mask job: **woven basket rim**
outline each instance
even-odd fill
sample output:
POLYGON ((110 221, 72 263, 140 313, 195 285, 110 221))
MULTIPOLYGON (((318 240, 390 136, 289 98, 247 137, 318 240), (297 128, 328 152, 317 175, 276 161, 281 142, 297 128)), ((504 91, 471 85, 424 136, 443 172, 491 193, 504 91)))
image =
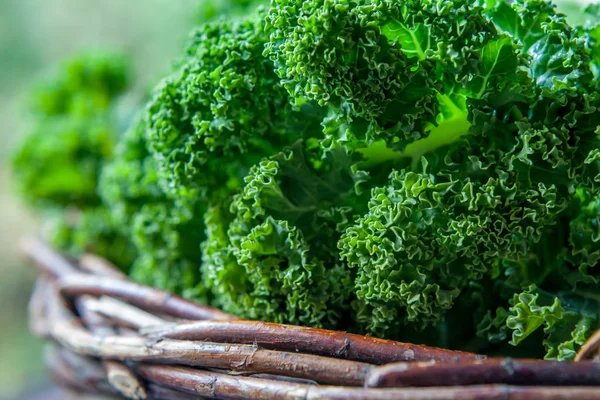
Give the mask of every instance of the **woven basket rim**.
POLYGON ((600 399, 600 363, 595 361, 600 343, 600 330, 594 334, 580 350, 574 362, 561 362, 525 359, 491 358, 475 354, 394 341, 330 330, 244 320, 209 306, 198 304, 163 291, 131 282, 120 270, 102 258, 88 254, 75 261, 64 256, 38 239, 28 238, 23 243, 23 253, 38 269, 39 273, 29 305, 30 330, 49 342, 45 360, 55 380, 72 391, 84 394, 103 394, 119 398, 142 399, 232 398, 239 399, 396 399, 436 399, 449 398, 472 399, 568 399, 600 399))

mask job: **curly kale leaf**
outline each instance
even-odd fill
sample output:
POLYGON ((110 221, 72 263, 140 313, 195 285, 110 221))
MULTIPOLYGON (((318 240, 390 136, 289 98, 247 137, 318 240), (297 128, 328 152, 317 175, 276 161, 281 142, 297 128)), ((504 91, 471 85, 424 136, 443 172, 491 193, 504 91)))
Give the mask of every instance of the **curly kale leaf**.
POLYGON ((520 193, 515 186, 504 185, 506 177, 495 178, 478 164, 463 161, 463 166, 474 172, 480 167, 481 181, 461 174, 457 164, 453 164, 457 171, 442 171, 435 175, 428 171, 426 163, 422 173, 405 171, 392 173, 389 185, 373 190, 367 214, 346 230, 339 243, 341 254, 350 265, 358 268, 357 295, 368 307, 362 314, 368 330, 388 329, 396 324, 416 322, 422 327, 439 321, 444 311, 452 307, 453 301, 470 279, 478 279, 490 272, 498 259, 526 256, 526 238, 541 236, 541 228, 552 223, 556 212, 560 212, 562 208, 556 201, 556 191, 542 185, 520 193))
POLYGON ((124 140, 114 163, 106 167, 101 193, 129 229, 140 255, 134 264, 132 275, 139 281, 179 292, 185 289, 192 294, 205 297, 207 290, 201 286, 198 265, 201 258, 200 244, 204 239, 206 209, 230 202, 228 196, 242 189, 244 177, 252 166, 266 156, 277 153, 285 145, 305 136, 318 134, 323 112, 310 104, 299 107, 291 105, 286 91, 281 87, 268 60, 261 56, 266 37, 258 17, 254 16, 239 22, 218 22, 204 25, 193 34, 184 62, 159 85, 138 124, 124 140))
POLYGON ((13 157, 14 180, 27 200, 41 207, 94 206, 99 203, 96 186, 103 160, 111 156, 113 147, 119 133, 110 111, 119 95, 123 93, 127 84, 127 63, 123 57, 109 53, 85 53, 65 62, 57 72, 38 85, 32 93, 30 101, 30 130, 23 138, 13 157))
POLYGON ((33 92, 30 101, 30 122, 32 126, 13 156, 14 180, 21 190, 22 196, 53 221, 44 237, 60 248, 76 256, 86 251, 92 251, 109 259, 127 269, 134 256, 134 251, 128 238, 120 234, 118 223, 104 206, 97 192, 98 180, 105 162, 112 157, 114 145, 120 133, 119 123, 114 112, 119 103, 119 98, 129 87, 127 59, 116 53, 83 53, 66 61, 56 73, 38 85, 33 92))
POLYGON ((72 206, 80 207, 99 205, 99 199, 96 192, 97 180, 105 158, 110 157, 116 134, 114 128, 104 116, 84 118, 68 116, 57 116, 39 121, 23 140, 22 144, 13 157, 14 180, 19 187, 25 199, 42 208, 57 206, 63 207, 72 206))
MULTIPOLYGON (((428 174, 407 173, 393 173, 390 186, 374 189, 369 204, 369 212, 346 230, 339 243, 340 254, 350 267, 358 269, 356 283, 357 300, 355 304, 358 322, 364 324, 369 331, 384 335, 388 329, 393 330, 406 322, 418 321, 422 327, 439 319, 442 311, 449 308, 458 293, 449 281, 448 289, 440 288, 431 272, 435 268, 434 251, 431 245, 439 222, 435 207, 441 205, 446 194, 452 190, 453 182, 434 182, 428 174)), ((441 250, 439 257, 449 256, 441 250)))
POLYGON ((204 238, 204 226, 202 216, 206 206, 200 199, 171 199, 163 191, 158 178, 156 162, 149 150, 146 138, 147 122, 139 116, 135 123, 123 136, 117 147, 114 159, 105 165, 101 175, 100 188, 105 204, 111 209, 113 217, 119 222, 122 234, 131 239, 136 249, 137 257, 133 260, 130 274, 136 281, 196 298, 206 300, 206 290, 196 284, 199 280, 200 243, 204 238))
POLYGON ((345 124, 352 123, 356 125, 373 124, 363 134, 368 142, 376 141, 381 136, 392 141, 396 134, 401 137, 418 138, 420 129, 429 121, 433 120, 437 110, 434 79, 429 73, 432 69, 429 63, 406 55, 381 33, 381 27, 385 22, 396 18, 404 21, 400 8, 386 1, 379 1, 366 5, 355 2, 334 0, 322 1, 281 0, 275 2, 267 17, 267 29, 271 34, 265 52, 274 62, 277 72, 289 93, 300 102, 307 98, 332 107, 339 113, 345 124))
POLYGON ((512 332, 511 344, 518 345, 541 328, 545 338, 543 342, 546 359, 571 360, 575 357, 577 351, 598 326, 598 304, 596 300, 577 293, 567 293, 551 294, 543 291, 533 285, 519 293, 515 293, 513 297, 509 302, 511 306, 507 309, 499 308, 493 321, 493 325, 501 332, 512 332))
MULTIPOLYGON (((491 28, 487 41, 483 42, 469 62, 456 71, 465 79, 454 79, 453 93, 461 94, 463 101, 452 102, 459 111, 453 113, 466 121, 466 132, 438 147, 434 134, 408 145, 403 152, 392 153, 380 146, 372 146, 360 151, 368 158, 363 166, 370 167, 380 159, 395 160, 397 166, 405 169, 392 173, 389 183, 373 191, 368 212, 344 233, 339 243, 342 256, 359 273, 356 281, 358 318, 368 331, 386 335, 407 324, 423 328, 430 324, 439 324, 467 284, 495 273, 498 264, 526 264, 534 250, 541 251, 540 243, 569 212, 574 193, 581 184, 593 185, 595 169, 587 149, 598 146, 595 129, 598 125, 593 79, 587 55, 575 31, 545 3, 540 2, 538 13, 516 1, 512 6, 502 3, 490 12, 491 20, 501 29, 496 34, 491 28), (416 162, 420 156, 423 164, 422 170, 416 162)), ((411 36, 397 23, 394 31, 402 41, 411 36)), ((437 125, 441 133, 446 127, 451 117, 437 125)))
POLYGON ((260 318, 280 322, 286 321, 316 326, 336 326, 340 319, 350 293, 347 288, 351 283, 350 272, 339 263, 334 238, 339 236, 351 219, 353 202, 359 197, 359 186, 366 178, 365 174, 353 169, 354 157, 341 148, 324 150, 317 144, 298 142, 291 148, 261 162, 251 169, 242 192, 234 196, 230 211, 214 209, 207 214, 207 240, 203 246, 203 274, 214 290, 217 303, 226 309, 251 318, 260 318))
POLYGON ((42 118, 62 115, 79 116, 92 116, 109 110, 113 105, 113 101, 126 90, 130 82, 129 71, 129 60, 121 54, 110 52, 87 52, 76 56, 64 62, 56 72, 46 80, 42 81, 35 86, 30 101, 30 108, 33 115, 42 118))
POLYGON ((157 161, 164 190, 176 196, 216 195, 239 188, 250 167, 266 156, 274 154, 284 146, 308 134, 318 133, 321 114, 307 103, 304 107, 291 106, 286 92, 281 86, 269 61, 261 55, 267 36, 258 17, 240 22, 207 24, 197 30, 187 51, 188 60, 160 85, 148 107, 148 141, 157 161))
MULTIPOLYGON (((326 132, 338 135, 344 140, 362 140, 367 145, 381 141, 378 145, 398 151, 429 135, 435 136, 428 144, 439 146, 449 143, 468 132, 466 100, 471 97, 478 98, 501 76, 506 84, 513 78, 516 59, 510 41, 498 35, 495 27, 485 16, 482 9, 467 1, 446 1, 434 5, 428 1, 411 1, 401 4, 386 0, 380 0, 367 3, 338 0, 320 1, 279 0, 275 2, 267 17, 267 29, 271 34, 265 52, 274 62, 278 73, 291 95, 300 100, 307 98, 335 109, 326 124, 326 132)), ((422 145, 406 151, 412 155, 422 151, 422 145)))

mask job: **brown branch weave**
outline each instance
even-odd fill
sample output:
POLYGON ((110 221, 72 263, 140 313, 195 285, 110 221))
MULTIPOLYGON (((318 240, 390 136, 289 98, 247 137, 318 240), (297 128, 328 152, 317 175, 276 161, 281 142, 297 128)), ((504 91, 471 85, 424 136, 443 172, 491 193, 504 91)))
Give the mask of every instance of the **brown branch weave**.
POLYGON ((596 357, 600 334, 595 334, 578 355, 577 362, 555 362, 535 360, 488 359, 484 356, 321 329, 242 320, 211 307, 200 305, 159 290, 130 282, 125 275, 107 261, 92 255, 86 255, 76 262, 63 256, 36 239, 29 239, 22 248, 41 272, 29 306, 31 331, 51 342, 47 360, 53 377, 69 390, 83 394, 100 394, 115 398, 181 400, 204 398, 240 399, 520 399, 600 399, 600 363, 590 360, 596 357))

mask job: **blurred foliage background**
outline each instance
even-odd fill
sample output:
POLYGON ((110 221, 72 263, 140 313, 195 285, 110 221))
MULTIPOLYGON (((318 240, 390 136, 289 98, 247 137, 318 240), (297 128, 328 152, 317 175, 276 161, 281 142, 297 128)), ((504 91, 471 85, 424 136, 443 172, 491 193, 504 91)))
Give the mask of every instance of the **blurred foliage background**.
POLYGON ((17 399, 48 384, 42 363, 43 353, 41 343, 27 332, 26 307, 34 274, 30 266, 21 259, 18 253, 19 240, 26 234, 35 234, 37 227, 36 219, 19 203, 12 190, 8 168, 9 155, 19 136, 26 128, 23 103, 31 84, 48 73, 63 59, 84 48, 107 48, 121 50, 132 56, 136 86, 141 90, 154 83, 169 67, 172 60, 179 54, 187 35, 199 13, 203 13, 202 0, 0 0, 0 227, 0 339, 0 399, 17 399))
MULTIPOLYGON (((172 61, 180 52, 188 32, 197 20, 213 13, 228 11, 214 8, 228 8, 229 0, 0 0, 0 283, 0 400, 23 398, 49 383, 44 373, 42 344, 27 332, 26 307, 34 274, 31 268, 18 255, 18 245, 20 238, 27 234, 34 234, 38 228, 36 220, 20 203, 13 194, 8 169, 8 157, 20 134, 25 130, 27 122, 24 117, 23 100, 33 82, 52 70, 59 62, 81 49, 112 48, 123 51, 132 56, 136 86, 140 91, 152 84, 167 71, 172 61), (213 9, 202 2, 212 1, 213 9)), ((581 3, 563 0, 558 4, 561 10, 568 13, 581 7, 581 3)))

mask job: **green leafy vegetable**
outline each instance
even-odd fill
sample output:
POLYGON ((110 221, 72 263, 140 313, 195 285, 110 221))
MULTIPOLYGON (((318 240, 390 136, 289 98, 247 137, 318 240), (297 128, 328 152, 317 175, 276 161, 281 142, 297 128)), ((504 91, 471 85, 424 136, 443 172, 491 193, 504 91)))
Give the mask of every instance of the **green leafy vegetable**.
POLYGON ((63 216, 53 230, 62 247, 76 252, 96 241, 96 251, 114 259, 123 259, 134 280, 203 300, 241 317, 341 329, 488 353, 569 360, 599 325, 600 253, 600 65, 598 5, 593 5, 565 17, 550 1, 533 0, 483 2, 462 0, 272 0, 269 7, 255 7, 261 1, 223 2, 232 8, 206 7, 202 21, 224 14, 228 16, 196 27, 182 59, 160 83, 116 146, 109 113, 124 85, 122 75, 93 59, 79 78, 63 79, 38 100, 39 125, 15 157, 16 174, 30 200, 49 203, 63 216), (89 210, 64 228, 66 208, 89 210))
POLYGON ((30 101, 30 130, 24 137, 13 157, 14 180, 23 196, 49 219, 46 237, 54 244, 76 255, 88 251, 94 251, 104 255, 125 269, 136 255, 129 239, 118 232, 118 221, 104 205, 97 191, 98 182, 104 162, 111 158, 120 133, 120 123, 117 112, 120 97, 129 88, 129 71, 128 60, 120 54, 109 52, 87 52, 66 61, 56 73, 34 88, 30 101))
POLYGON ((34 89, 29 102, 31 129, 25 137, 13 157, 15 180, 25 197, 34 203, 66 207, 98 203, 96 185, 103 160, 110 157, 118 134, 115 129, 116 121, 110 111, 119 94, 124 93, 127 83, 127 61, 120 55, 108 53, 86 53, 67 62, 45 82, 34 89))

